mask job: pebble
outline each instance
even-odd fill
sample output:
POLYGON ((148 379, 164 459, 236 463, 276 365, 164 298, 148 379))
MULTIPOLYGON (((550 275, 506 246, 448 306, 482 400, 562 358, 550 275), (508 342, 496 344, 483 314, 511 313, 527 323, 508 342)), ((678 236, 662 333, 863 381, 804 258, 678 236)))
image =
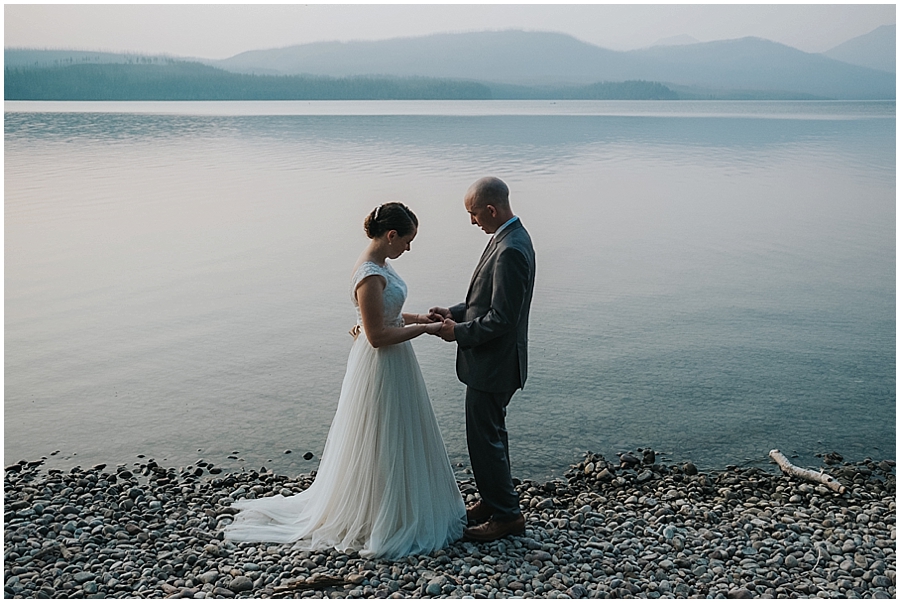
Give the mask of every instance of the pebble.
POLYGON ((251 590, 253 587, 253 580, 247 576, 241 575, 231 580, 228 586, 228 590, 236 593, 251 590))
MULTIPOLYGON (((267 470, 214 474, 208 461, 180 469, 162 467, 150 460, 133 472, 98 465, 88 469, 40 471, 41 463, 22 461, 6 469, 4 487, 4 593, 7 598, 538 598, 896 598, 895 462, 868 460, 831 465, 828 470, 848 488, 844 495, 761 468, 732 466, 723 471, 702 472, 693 464, 662 465, 645 449, 642 455, 627 454, 612 462, 590 452, 561 478, 544 483, 525 479, 517 484, 526 520, 526 533, 487 544, 455 542, 434 553, 397 559, 368 559, 351 552, 298 550, 287 544, 228 542, 221 531, 234 517, 233 501, 302 491, 312 483, 313 475, 282 476, 267 470)), ((459 482, 465 496, 477 497, 472 479, 459 482)))

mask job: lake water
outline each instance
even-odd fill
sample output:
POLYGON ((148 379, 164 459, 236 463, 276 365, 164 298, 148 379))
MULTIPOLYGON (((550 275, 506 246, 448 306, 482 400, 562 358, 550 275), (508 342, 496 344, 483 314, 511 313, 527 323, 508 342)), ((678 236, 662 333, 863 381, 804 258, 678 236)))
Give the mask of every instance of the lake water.
MULTIPOLYGON (((488 237, 469 223, 462 196, 473 180, 490 173, 510 185, 512 205, 534 238, 538 269, 532 312, 529 382, 510 404, 508 420, 514 475, 539 479, 559 475, 587 449, 607 456, 646 445, 666 454, 664 462, 692 460, 704 469, 737 464, 765 465, 771 447, 797 455, 797 464, 818 466, 815 454, 836 451, 849 458, 894 458, 896 443, 896 149, 894 103, 864 102, 531 102, 5 103, 5 462, 49 456, 48 466, 135 463, 139 453, 173 467, 203 458, 227 469, 266 467, 289 473, 315 469, 338 398, 355 315, 349 297, 350 270, 365 244, 362 217, 388 199, 408 203, 422 222, 411 251, 393 264, 409 285, 408 312, 460 302, 488 237)), ((451 460, 466 465, 462 387, 455 378, 453 345, 425 336, 414 341, 451 460)))

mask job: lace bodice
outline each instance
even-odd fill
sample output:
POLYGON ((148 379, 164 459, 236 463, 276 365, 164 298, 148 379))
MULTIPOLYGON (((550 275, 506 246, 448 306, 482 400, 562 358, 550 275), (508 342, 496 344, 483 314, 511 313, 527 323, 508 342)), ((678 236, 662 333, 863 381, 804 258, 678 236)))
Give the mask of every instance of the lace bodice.
POLYGON ((388 263, 383 267, 369 261, 365 261, 358 268, 352 279, 351 296, 357 315, 357 324, 362 326, 361 314, 356 294, 357 288, 362 280, 373 275, 380 275, 385 279, 386 285, 383 293, 384 321, 386 326, 403 326, 402 310, 407 294, 407 285, 388 263))

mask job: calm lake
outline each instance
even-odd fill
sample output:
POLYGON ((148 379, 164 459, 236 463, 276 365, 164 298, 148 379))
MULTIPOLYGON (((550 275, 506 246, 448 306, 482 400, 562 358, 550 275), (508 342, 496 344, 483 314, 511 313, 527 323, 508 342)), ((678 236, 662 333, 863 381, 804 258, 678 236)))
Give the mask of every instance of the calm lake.
MULTIPOLYGON (((291 474, 316 468, 337 402, 356 316, 349 297, 350 270, 366 243, 362 219, 377 204, 398 199, 416 211, 421 225, 411 251, 393 264, 409 286, 408 312, 461 302, 488 237, 470 222, 462 204, 465 189, 481 175, 498 175, 510 185, 512 206, 534 238, 538 271, 532 311, 529 382, 513 399, 507 414, 514 476, 541 479, 559 475, 587 449, 606 455, 651 446, 672 463, 690 460, 707 470, 737 463, 766 466, 768 450, 779 447, 803 466, 820 466, 815 455, 836 450, 850 460, 894 458, 896 443, 896 147, 894 102, 469 102, 5 103, 5 463, 48 456, 48 466, 136 463, 138 454, 176 468, 203 459, 229 470, 264 466, 291 474)), ((414 342, 452 462, 467 465, 462 387, 454 373, 455 347, 431 336, 414 342)))

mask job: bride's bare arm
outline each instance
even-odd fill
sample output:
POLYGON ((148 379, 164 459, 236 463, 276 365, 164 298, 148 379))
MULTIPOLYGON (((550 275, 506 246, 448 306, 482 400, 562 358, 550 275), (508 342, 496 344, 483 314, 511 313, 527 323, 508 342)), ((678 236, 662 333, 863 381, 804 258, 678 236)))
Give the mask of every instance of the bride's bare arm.
MULTIPOLYGON (((357 287, 356 294, 361 313, 363 325, 367 339, 374 348, 400 343, 416 337, 424 333, 437 333, 440 329, 442 323, 438 322, 426 324, 412 324, 408 326, 398 327, 385 326, 384 321, 383 294, 385 286, 384 278, 372 277, 367 277, 357 287)), ((406 315, 403 319, 406 323, 406 315)))
POLYGON ((436 321, 430 319, 429 314, 421 314, 403 313, 402 316, 406 325, 419 324, 428 324, 436 321))

